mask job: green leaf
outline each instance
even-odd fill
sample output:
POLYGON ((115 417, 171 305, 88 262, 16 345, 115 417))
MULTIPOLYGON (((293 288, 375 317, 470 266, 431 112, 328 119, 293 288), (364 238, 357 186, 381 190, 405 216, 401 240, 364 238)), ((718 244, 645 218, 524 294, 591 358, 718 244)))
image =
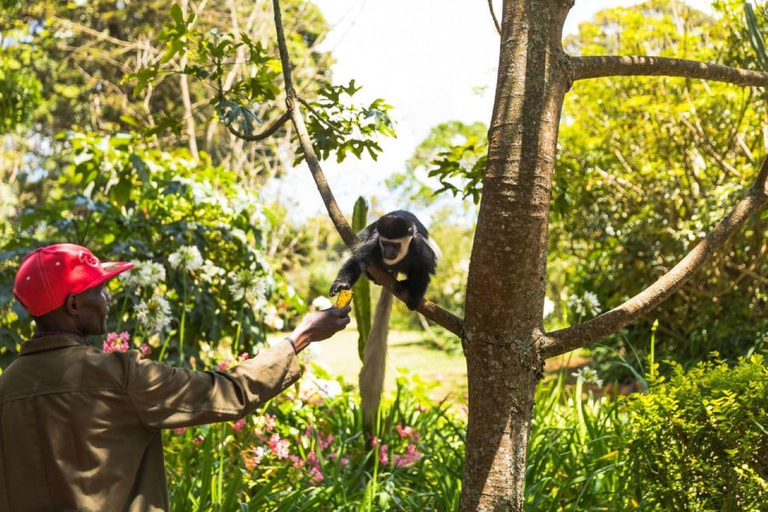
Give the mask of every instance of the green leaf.
POLYGON ((181 7, 177 4, 173 4, 170 10, 170 15, 173 20, 177 26, 184 25, 184 21, 183 14, 181 7))
POLYGON ((757 58, 764 70, 768 71, 768 54, 766 51, 765 40, 758 26, 758 21, 752 6, 749 2, 745 2, 744 7, 748 30, 750 43, 756 54, 757 58))
POLYGON ((132 183, 130 178, 123 178, 111 190, 111 194, 115 201, 119 206, 125 206, 130 199, 130 195, 132 187, 132 183))
MULTIPOLYGON (((358 348, 360 360, 363 361, 364 351, 371 325, 371 307, 370 284, 367 279, 359 279, 353 287, 354 298, 353 299, 353 307, 357 325, 358 333, 358 348)), ((361 195, 354 205, 352 226, 356 233, 364 229, 367 225, 368 206, 365 200, 361 195)))

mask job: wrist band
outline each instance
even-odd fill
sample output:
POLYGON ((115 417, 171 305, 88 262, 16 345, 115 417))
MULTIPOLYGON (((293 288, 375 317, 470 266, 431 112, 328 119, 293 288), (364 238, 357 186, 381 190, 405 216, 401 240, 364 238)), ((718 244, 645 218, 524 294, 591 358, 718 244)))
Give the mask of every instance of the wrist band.
POLYGON ((295 354, 297 354, 298 353, 296 347, 295 342, 288 336, 287 335, 284 339, 288 341, 291 345, 293 349, 295 354))

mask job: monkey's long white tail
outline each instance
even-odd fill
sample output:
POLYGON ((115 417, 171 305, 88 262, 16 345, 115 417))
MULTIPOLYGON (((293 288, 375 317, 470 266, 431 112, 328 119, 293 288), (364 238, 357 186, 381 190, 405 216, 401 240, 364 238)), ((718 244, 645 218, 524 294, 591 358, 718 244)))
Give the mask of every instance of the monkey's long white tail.
POLYGON ((382 393, 386 367, 387 345, 390 318, 393 301, 393 294, 382 288, 365 349, 363 364, 360 376, 360 389, 364 423, 370 425, 374 424, 382 393))

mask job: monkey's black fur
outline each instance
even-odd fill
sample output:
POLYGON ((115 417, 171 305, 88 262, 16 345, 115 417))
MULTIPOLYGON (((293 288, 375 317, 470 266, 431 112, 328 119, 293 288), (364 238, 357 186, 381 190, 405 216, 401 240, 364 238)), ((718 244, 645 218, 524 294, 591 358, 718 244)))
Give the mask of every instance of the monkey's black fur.
MULTIPOLYGON (((403 210, 398 210, 386 214, 359 232, 357 236, 360 243, 354 248, 352 257, 344 263, 331 288, 330 294, 335 295, 340 289, 350 289, 368 265, 374 262, 383 266, 392 274, 404 273, 408 278, 398 282, 398 293, 404 290, 408 292, 407 306, 411 310, 416 310, 425 295, 431 276, 435 273, 437 262, 437 255, 430 243, 428 231, 414 214, 403 210), (403 244, 407 246, 407 251, 401 259, 396 258, 404 249, 403 244)), ((371 275, 366 272, 369 279, 375 282, 371 275)))

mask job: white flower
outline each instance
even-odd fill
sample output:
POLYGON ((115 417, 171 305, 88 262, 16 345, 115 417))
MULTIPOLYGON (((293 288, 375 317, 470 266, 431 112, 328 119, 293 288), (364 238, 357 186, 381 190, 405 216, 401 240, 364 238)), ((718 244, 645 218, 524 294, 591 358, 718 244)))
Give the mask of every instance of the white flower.
POLYGON ((199 249, 195 246, 182 246, 168 257, 168 260, 172 268, 185 268, 190 271, 194 271, 200 268, 203 264, 203 259, 199 249))
POLYGON ((575 294, 570 295, 567 301, 567 306, 579 317, 583 317, 587 315, 591 315, 593 316, 599 314, 602 310, 597 297, 595 293, 591 292, 585 292, 584 296, 580 297, 575 294))
POLYGON ((545 297, 544 304, 543 314, 545 318, 552 314, 554 311, 555 307, 555 303, 547 297, 545 297))
POLYGON ((135 308, 137 318, 141 324, 155 331, 160 331, 167 327, 170 323, 170 306, 167 300, 161 297, 156 296, 146 301, 141 301, 135 308))
POLYGON ((266 280, 261 278, 252 271, 244 269, 230 274, 230 278, 232 282, 229 288, 232 295, 235 300, 241 300, 245 299, 252 300, 256 302, 260 302, 266 299, 266 280))
POLYGON ((323 296, 317 296, 311 303, 312 307, 318 310, 322 310, 330 308, 332 304, 331 300, 327 297, 323 296))
POLYGON ((602 310, 597 295, 593 292, 585 292, 583 298, 584 303, 587 308, 592 315, 598 315, 602 310))
POLYGON ((142 287, 156 286, 161 283, 166 279, 166 271, 164 265, 148 260, 146 261, 133 261, 134 268, 121 275, 122 279, 125 285, 141 288, 142 287))
POLYGON ((588 366, 580 368, 577 372, 572 373, 571 375, 581 380, 585 383, 589 384, 593 384, 599 387, 603 387, 603 380, 599 378, 596 370, 588 366))
POLYGON ((223 277, 227 273, 224 269, 216 265, 210 260, 207 258, 201 268, 201 279, 209 283, 213 282, 217 278, 223 277))

